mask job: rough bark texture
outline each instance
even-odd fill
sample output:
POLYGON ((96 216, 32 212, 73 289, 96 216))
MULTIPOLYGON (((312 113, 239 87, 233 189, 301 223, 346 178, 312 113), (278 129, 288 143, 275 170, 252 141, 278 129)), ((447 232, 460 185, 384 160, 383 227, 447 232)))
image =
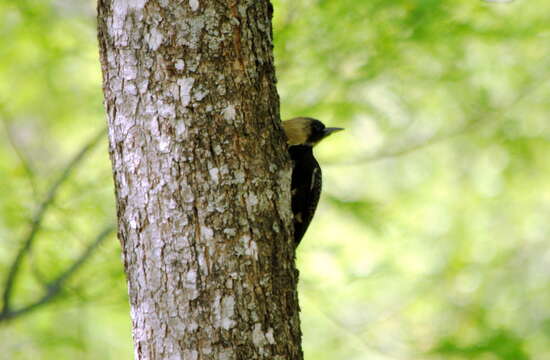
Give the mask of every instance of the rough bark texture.
POLYGON ((109 125, 110 151, 115 179, 120 238, 128 281, 136 359, 301 359, 300 334, 290 210, 290 166, 280 125, 272 53, 271 6, 267 0, 244 0, 224 1, 202 0, 175 1, 161 0, 98 0, 98 25, 106 107, 109 125))

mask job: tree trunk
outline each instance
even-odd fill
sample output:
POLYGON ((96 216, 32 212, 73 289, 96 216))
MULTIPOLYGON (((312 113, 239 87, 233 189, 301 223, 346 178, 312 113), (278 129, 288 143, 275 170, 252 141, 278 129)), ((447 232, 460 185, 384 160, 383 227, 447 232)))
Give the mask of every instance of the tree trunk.
POLYGON ((108 115, 110 150, 116 191, 119 234, 128 281, 136 359, 301 359, 299 316, 290 211, 290 165, 280 123, 272 53, 271 6, 267 0, 216 1, 212 0, 169 1, 165 0, 98 0, 98 26, 106 109, 108 115))

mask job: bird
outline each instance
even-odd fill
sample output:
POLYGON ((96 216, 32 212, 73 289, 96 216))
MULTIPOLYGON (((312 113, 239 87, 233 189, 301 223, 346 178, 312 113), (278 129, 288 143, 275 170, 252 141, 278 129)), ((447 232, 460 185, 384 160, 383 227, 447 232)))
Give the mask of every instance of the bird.
POLYGON ((294 241, 296 248, 302 239, 313 217, 320 197, 322 185, 322 174, 320 166, 313 154, 313 147, 330 135, 344 129, 335 127, 327 127, 320 121, 316 119, 308 117, 298 117, 281 122, 286 136, 289 154, 293 164, 291 180, 291 206, 293 215, 294 235, 294 241))

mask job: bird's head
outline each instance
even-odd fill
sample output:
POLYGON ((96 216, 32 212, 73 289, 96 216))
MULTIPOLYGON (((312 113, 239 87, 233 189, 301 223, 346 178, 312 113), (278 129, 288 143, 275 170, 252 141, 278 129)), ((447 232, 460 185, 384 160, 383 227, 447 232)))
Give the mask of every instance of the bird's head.
POLYGON ((300 117, 287 120, 282 122, 283 128, 287 137, 287 142, 289 146, 299 145, 314 146, 322 140, 335 132, 343 130, 343 128, 327 127, 320 121, 312 118, 304 117, 300 117))

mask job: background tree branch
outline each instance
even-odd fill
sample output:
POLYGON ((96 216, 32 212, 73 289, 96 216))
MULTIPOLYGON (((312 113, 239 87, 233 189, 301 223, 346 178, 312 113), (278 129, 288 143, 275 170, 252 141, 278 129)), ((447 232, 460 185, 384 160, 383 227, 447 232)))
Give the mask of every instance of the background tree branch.
POLYGON ((422 149, 457 136, 463 135, 479 128, 493 123, 516 106, 526 98, 536 92, 542 85, 547 84, 548 78, 545 70, 538 73, 545 74, 540 76, 535 81, 529 84, 505 107, 487 109, 476 114, 471 115, 467 121, 456 129, 452 129, 426 137, 421 135, 412 136, 409 134, 399 136, 406 139, 411 137, 420 138, 413 142, 400 140, 405 144, 398 146, 392 145, 400 141, 398 140, 392 140, 387 144, 380 146, 380 149, 370 154, 361 155, 346 161, 326 161, 327 165, 358 165, 363 163, 372 162, 403 156, 420 149, 422 149))
POLYGON ((24 257, 31 251, 33 244, 40 229, 43 219, 51 204, 54 202, 59 190, 63 184, 70 176, 72 172, 82 161, 89 152, 105 137, 106 129, 102 128, 88 143, 86 143, 81 149, 68 163, 64 168, 58 178, 53 182, 44 199, 39 205, 37 210, 33 216, 31 221, 29 230, 22 242, 22 246, 15 256, 6 276, 2 296, 3 301, 0 316, 6 317, 12 312, 11 307, 11 301, 14 285, 24 257))
POLYGON ((30 304, 24 305, 16 309, 12 309, 11 307, 5 308, 0 315, 0 323, 8 321, 27 314, 49 303, 62 293, 63 287, 66 283, 84 264, 93 254, 102 243, 115 229, 114 225, 107 225, 86 248, 74 262, 61 273, 48 283, 46 285, 46 292, 38 299, 30 304))

